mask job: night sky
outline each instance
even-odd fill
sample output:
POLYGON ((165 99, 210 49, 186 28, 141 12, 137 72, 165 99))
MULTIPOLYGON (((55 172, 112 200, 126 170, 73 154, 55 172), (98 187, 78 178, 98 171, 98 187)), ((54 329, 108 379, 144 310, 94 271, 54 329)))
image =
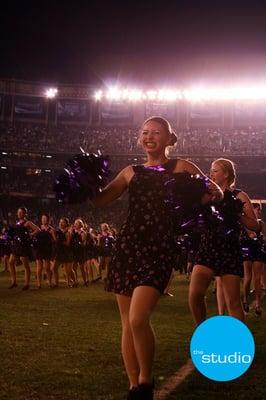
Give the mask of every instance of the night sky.
POLYGON ((118 82, 122 84, 186 84, 193 81, 208 82, 224 82, 228 80, 243 80, 266 79, 266 2, 243 2, 232 1, 233 5, 229 5, 229 1, 144 1, 87 1, 71 2, 27 1, 13 2, 9 0, 10 5, 1 6, 0 29, 0 77, 66 83, 94 83, 98 85, 118 82))

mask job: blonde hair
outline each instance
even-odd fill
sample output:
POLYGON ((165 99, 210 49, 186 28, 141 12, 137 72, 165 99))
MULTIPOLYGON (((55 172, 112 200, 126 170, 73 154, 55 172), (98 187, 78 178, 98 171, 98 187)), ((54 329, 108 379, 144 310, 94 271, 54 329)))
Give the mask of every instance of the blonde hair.
POLYGON ((108 224, 106 223, 101 223, 100 227, 102 231, 105 230, 109 232, 110 232, 110 228, 108 224))
POLYGON ((224 172, 228 174, 228 183, 231 189, 232 188, 235 186, 236 176, 235 164, 231 161, 231 160, 223 158, 220 158, 212 162, 220 165, 223 171, 224 172))
POLYGON ((76 219, 74 222, 74 224, 79 223, 82 228, 84 228, 84 224, 82 220, 80 219, 76 219))

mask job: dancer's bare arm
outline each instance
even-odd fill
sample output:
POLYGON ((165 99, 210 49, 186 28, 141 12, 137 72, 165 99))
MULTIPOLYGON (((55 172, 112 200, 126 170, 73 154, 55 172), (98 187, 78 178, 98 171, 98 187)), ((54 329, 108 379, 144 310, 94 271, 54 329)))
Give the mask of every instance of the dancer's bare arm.
POLYGON ((121 196, 123 192, 127 189, 128 185, 134 174, 134 172, 131 166, 128 166, 121 171, 104 189, 91 200, 93 204, 97 207, 102 207, 109 204, 110 203, 121 196))

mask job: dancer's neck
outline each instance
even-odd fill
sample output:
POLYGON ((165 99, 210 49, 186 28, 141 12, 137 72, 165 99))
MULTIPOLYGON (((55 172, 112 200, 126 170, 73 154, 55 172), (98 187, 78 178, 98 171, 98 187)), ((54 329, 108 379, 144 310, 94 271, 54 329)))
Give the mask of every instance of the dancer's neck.
POLYGON ((144 166, 155 166, 164 164, 170 160, 164 155, 165 156, 153 157, 149 156, 147 159, 146 164, 145 162, 144 166))

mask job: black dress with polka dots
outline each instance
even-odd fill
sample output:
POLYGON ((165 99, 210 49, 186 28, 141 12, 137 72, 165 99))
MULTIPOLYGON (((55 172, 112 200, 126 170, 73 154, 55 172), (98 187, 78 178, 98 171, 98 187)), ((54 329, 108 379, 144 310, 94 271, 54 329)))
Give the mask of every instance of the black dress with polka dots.
POLYGON ((207 229, 205 233, 201 236, 200 246, 195 258, 195 264, 206 266, 212 270, 216 276, 221 276, 229 274, 243 277, 243 259, 240 244, 240 233, 241 227, 240 220, 240 216, 231 205, 227 205, 231 203, 230 199, 235 199, 240 190, 236 189, 233 191, 225 190, 224 195, 224 200, 215 206, 223 217, 225 226, 227 228, 224 232, 220 232, 215 229, 207 229))
POLYGON ((169 209, 165 202, 165 183, 171 179, 177 160, 171 159, 166 163, 158 167, 146 167, 142 165, 133 166, 134 174, 129 184, 128 192, 129 194, 129 207, 126 221, 122 226, 116 241, 111 261, 109 266, 106 284, 106 289, 113 292, 130 296, 135 288, 139 286, 150 286, 155 288, 161 293, 163 293, 169 281, 172 270, 175 265, 176 257, 174 237, 174 227, 169 209))

